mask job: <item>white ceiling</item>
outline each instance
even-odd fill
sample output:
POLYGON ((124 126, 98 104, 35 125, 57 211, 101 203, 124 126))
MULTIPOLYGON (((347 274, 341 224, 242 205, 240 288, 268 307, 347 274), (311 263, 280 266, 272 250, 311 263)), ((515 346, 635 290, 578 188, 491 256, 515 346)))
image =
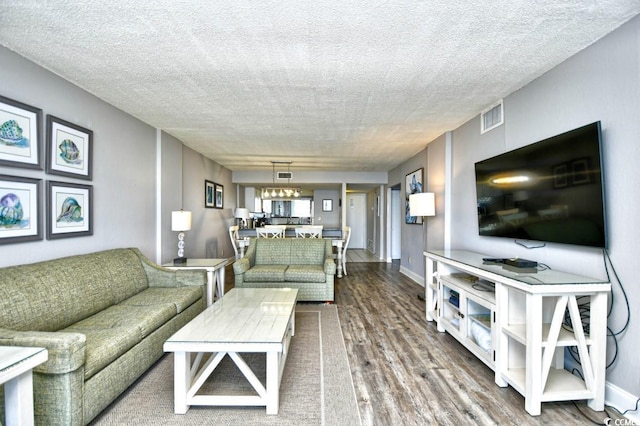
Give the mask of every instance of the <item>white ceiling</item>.
POLYGON ((232 170, 271 170, 271 160, 292 161, 291 170, 364 171, 389 171, 423 149, 429 141, 467 121, 485 108, 523 86, 640 13, 639 0, 545 0, 468 2, 456 0, 317 0, 244 0, 222 1, 184 0, 68 0, 48 1, 0 0, 0 43, 154 127, 161 128, 190 147, 232 170))

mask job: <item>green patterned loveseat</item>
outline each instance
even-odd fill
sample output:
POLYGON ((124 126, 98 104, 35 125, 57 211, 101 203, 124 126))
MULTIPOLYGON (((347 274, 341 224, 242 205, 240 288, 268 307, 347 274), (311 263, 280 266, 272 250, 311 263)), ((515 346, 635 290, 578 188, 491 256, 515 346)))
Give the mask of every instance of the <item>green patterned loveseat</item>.
POLYGON ((48 351, 48 361, 34 369, 33 378, 35 423, 41 425, 84 425, 93 419, 163 355, 163 342, 205 308, 204 271, 172 271, 159 267, 150 261, 137 249, 114 249, 100 252, 57 259, 26 265, 0 268, 0 346, 22 346, 45 347, 48 351))
POLYGON ((334 301, 334 276, 336 272, 336 265, 333 259, 331 240, 325 239, 308 239, 288 238, 268 239, 258 238, 251 241, 244 257, 233 264, 236 287, 247 287, 272 288, 287 287, 299 289, 298 301, 334 301))

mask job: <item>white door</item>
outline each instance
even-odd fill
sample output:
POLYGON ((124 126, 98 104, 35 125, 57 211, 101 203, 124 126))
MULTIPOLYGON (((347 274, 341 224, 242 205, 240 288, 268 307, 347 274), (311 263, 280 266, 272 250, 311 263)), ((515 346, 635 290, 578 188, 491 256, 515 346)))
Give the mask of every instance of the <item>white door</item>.
POLYGON ((351 234, 348 248, 362 249, 366 249, 366 194, 347 194, 347 203, 346 220, 347 224, 351 229, 351 234))
POLYGON ((391 240, 390 255, 391 259, 401 259, 401 230, 402 218, 401 193, 400 189, 392 189, 391 192, 390 209, 391 235, 390 242, 391 240))

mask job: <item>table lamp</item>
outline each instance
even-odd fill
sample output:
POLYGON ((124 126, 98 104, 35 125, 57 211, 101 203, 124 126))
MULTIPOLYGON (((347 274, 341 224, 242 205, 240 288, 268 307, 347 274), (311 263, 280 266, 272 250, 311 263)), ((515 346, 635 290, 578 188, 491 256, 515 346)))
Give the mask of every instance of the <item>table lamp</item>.
POLYGON ((434 193, 418 193, 409 195, 409 200, 410 216, 435 216, 435 200, 434 193))
POLYGON ((177 253, 178 257, 174 259, 174 264, 184 264, 187 262, 187 258, 184 255, 184 250, 185 244, 184 240, 185 236, 184 231, 187 231, 191 229, 191 220, 192 214, 190 211, 186 211, 182 210, 172 212, 172 231, 178 231, 178 251, 177 253))
POLYGON ((248 224, 246 223, 250 216, 249 214, 249 210, 246 208, 236 208, 234 214, 235 219, 239 219, 239 223, 241 228, 247 228, 248 224))
MULTIPOLYGON (((410 216, 435 216, 435 198, 434 193, 417 193, 409 195, 409 206, 410 216)), ((423 251, 424 249, 424 222, 423 224, 423 251)), ((417 295, 420 300, 424 300, 424 297, 420 294, 417 295)))

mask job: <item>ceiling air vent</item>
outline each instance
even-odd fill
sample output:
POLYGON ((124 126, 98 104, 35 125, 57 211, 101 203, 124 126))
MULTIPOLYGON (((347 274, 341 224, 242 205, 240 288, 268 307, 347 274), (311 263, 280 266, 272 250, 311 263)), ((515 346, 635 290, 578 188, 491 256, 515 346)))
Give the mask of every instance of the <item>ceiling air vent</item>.
POLYGON ((493 129, 503 124, 504 123, 503 106, 503 101, 500 99, 499 103, 489 108, 481 113, 481 134, 493 129))
POLYGON ((292 172, 279 172, 281 171, 277 172, 277 179, 288 180, 288 179, 292 179, 292 172))

